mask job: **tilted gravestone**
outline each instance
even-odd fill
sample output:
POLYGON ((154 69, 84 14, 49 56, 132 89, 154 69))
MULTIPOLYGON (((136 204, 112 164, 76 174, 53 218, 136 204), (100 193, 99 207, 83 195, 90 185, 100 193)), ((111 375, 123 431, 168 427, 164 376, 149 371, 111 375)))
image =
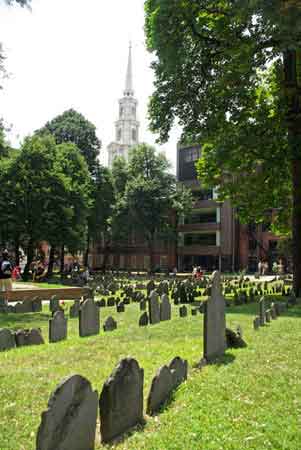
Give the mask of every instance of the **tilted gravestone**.
POLYGON ((259 302, 259 312, 260 326, 264 326, 265 322, 265 301, 264 297, 262 297, 259 302))
POLYGON ((169 368, 171 372, 173 385, 173 389, 176 389, 181 383, 187 379, 188 369, 188 364, 187 360, 184 360, 179 357, 175 357, 171 362, 169 365, 169 368))
POLYGON ((109 442, 126 432, 138 424, 143 423, 143 392, 144 372, 135 359, 131 358, 126 358, 121 361, 104 384, 100 397, 99 403, 100 417, 100 429, 102 442, 109 442))
POLYGON ((106 320, 103 326, 103 328, 105 332, 109 331, 113 331, 113 330, 117 329, 117 322, 112 318, 114 317, 109 316, 106 320))
POLYGON ((212 282, 211 295, 205 305, 204 324, 204 356, 207 361, 210 361, 224 354, 226 349, 226 331, 225 308, 225 301, 221 291, 221 285, 220 272, 215 271, 212 276, 212 282))
POLYGON ((153 378, 147 402, 147 409, 146 411, 148 415, 152 415, 159 411, 160 407, 168 400, 173 389, 173 380, 172 375, 170 369, 166 366, 162 366, 158 371, 155 377, 153 378))
POLYGON ((67 323, 68 321, 66 317, 65 319, 64 312, 62 311, 56 311, 53 316, 49 321, 49 342, 57 342, 63 340, 67 338, 67 323))
POLYGON ((179 310, 179 314, 181 318, 186 317, 187 317, 188 311, 186 306, 184 305, 180 307, 179 310))
POLYGON ((161 296, 160 311, 160 320, 162 321, 171 320, 171 306, 168 295, 165 293, 161 296))
POLYGON ((60 306, 58 297, 54 295, 54 296, 51 297, 49 304, 49 308, 52 313, 56 312, 56 311, 60 310, 60 306))
POLYGON ((147 312, 145 312, 140 316, 139 321, 139 326, 147 326, 148 324, 148 316, 147 312))
POLYGON ((5 328, 1 328, 3 329, 0 329, 0 351, 3 351, 8 350, 15 347, 16 346, 15 337, 14 333, 10 330, 5 328))
POLYGON ((100 324, 99 309, 92 299, 86 299, 80 308, 79 315, 79 335, 82 337, 99 334, 100 324))
POLYGON ((253 326, 256 331, 260 326, 260 319, 259 317, 255 317, 254 321, 253 322, 253 326))
POLYGON ((39 345, 44 344, 44 341, 40 330, 38 329, 30 329, 32 330, 26 329, 20 329, 22 330, 18 330, 15 334, 16 343, 17 347, 24 346, 35 345, 39 345))
POLYGON ((159 297, 157 292, 156 291, 152 291, 149 298, 148 302, 149 310, 149 320, 150 324, 155 324, 160 322, 160 312, 159 297))
POLYGON ((36 439, 36 450, 94 450, 95 446, 95 440, 97 413, 98 396, 97 391, 93 391, 90 382, 80 375, 74 375, 64 380, 55 390, 50 397, 48 404, 48 409, 42 413, 41 420, 36 439))
POLYGON ((74 300, 74 302, 72 306, 70 308, 69 314, 70 318, 77 318, 79 316, 80 304, 80 300, 78 299, 79 300, 74 300))

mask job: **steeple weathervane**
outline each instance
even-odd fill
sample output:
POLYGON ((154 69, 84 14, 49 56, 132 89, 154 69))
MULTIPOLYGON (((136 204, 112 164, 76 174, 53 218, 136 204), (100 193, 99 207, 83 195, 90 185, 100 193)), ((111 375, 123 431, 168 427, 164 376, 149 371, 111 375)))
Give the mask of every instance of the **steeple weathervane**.
POLYGON ((130 41, 129 48, 128 63, 127 67, 126 80, 126 84, 124 94, 126 96, 133 96, 134 94, 133 86, 132 67, 132 56, 131 52, 132 46, 130 41))

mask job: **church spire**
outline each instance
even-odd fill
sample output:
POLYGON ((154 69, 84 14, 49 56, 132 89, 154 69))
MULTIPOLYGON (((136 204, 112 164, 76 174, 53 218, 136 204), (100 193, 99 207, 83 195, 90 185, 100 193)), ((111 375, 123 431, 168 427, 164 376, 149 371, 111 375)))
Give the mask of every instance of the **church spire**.
POLYGON ((131 43, 130 41, 129 48, 128 61, 126 77, 126 82, 124 94, 126 96, 133 96, 134 94, 133 86, 132 67, 132 57, 131 50, 132 48, 131 43))

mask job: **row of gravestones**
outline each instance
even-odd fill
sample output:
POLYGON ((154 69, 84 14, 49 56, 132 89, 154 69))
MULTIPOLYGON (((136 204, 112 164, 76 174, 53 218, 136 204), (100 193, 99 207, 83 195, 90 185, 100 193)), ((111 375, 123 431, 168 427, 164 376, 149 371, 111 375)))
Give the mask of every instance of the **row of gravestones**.
POLYGON ((18 302, 14 305, 8 305, 2 300, 0 300, 0 312, 3 313, 27 313, 38 312, 42 311, 42 300, 37 297, 35 297, 31 300, 26 300, 22 302, 18 302))
MULTIPOLYGON (((97 418, 97 410, 99 405, 100 425, 100 435, 103 443, 108 443, 118 438, 136 426, 144 424, 143 403, 144 370, 140 368, 138 362, 132 358, 126 358, 121 361, 104 384, 98 400, 98 391, 93 391, 91 384, 87 379, 79 375, 74 375, 64 380, 55 390, 50 397, 47 410, 42 413, 41 420, 36 439, 36 450, 94 450, 97 418)), ((155 415, 169 398, 173 390, 177 388, 187 377, 188 365, 186 361, 176 356, 168 366, 161 367, 153 379, 148 397, 146 413, 150 415, 155 415)))
POLYGON ((277 319, 277 317, 287 310, 288 306, 288 303, 278 302, 272 302, 268 308, 266 306, 266 300, 263 296, 259 302, 259 315, 254 318, 253 325, 255 330, 264 325, 271 322, 273 320, 277 319))
POLYGON ((5 351, 17 347, 33 345, 37 345, 44 344, 44 341, 40 329, 34 328, 30 330, 26 329, 21 329, 16 331, 16 332, 6 328, 2 328, 0 331, 0 351, 5 351))

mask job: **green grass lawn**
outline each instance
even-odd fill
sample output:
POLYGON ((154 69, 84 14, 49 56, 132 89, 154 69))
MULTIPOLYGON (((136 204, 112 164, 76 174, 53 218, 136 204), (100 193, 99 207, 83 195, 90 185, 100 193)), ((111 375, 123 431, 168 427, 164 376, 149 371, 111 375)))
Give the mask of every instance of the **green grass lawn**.
MULTIPOLYGON (((41 327, 46 345, 16 349, 0 354, 0 450, 30 450, 35 448, 35 436, 40 420, 40 414, 45 409, 51 392, 64 377, 76 373, 86 376, 92 383, 94 389, 101 390, 103 383, 120 359, 127 356, 136 358, 145 371, 145 383, 144 394, 146 400, 152 378, 159 367, 178 355, 189 360, 189 378, 174 394, 172 401, 157 417, 147 419, 145 429, 136 431, 117 445, 117 449, 146 450, 238 450, 246 449, 301 450, 301 310, 297 307, 275 321, 255 332, 252 324, 257 305, 247 305, 227 309, 227 325, 232 328, 241 325, 248 345, 246 349, 230 350, 219 364, 207 366, 200 371, 193 368, 203 355, 203 315, 179 319, 177 308, 173 307, 173 320, 144 328, 138 328, 139 308, 137 304, 128 306, 125 313, 117 314, 114 307, 101 309, 101 322, 110 315, 118 320, 118 329, 110 334, 101 331, 100 335, 87 338, 78 338, 78 319, 69 319, 67 341, 48 345, 48 325, 49 313, 45 308, 42 313, 18 315, 14 314, 0 316, 0 327, 41 327)), ((99 434, 97 429, 97 449, 105 448, 99 444, 99 434)))

